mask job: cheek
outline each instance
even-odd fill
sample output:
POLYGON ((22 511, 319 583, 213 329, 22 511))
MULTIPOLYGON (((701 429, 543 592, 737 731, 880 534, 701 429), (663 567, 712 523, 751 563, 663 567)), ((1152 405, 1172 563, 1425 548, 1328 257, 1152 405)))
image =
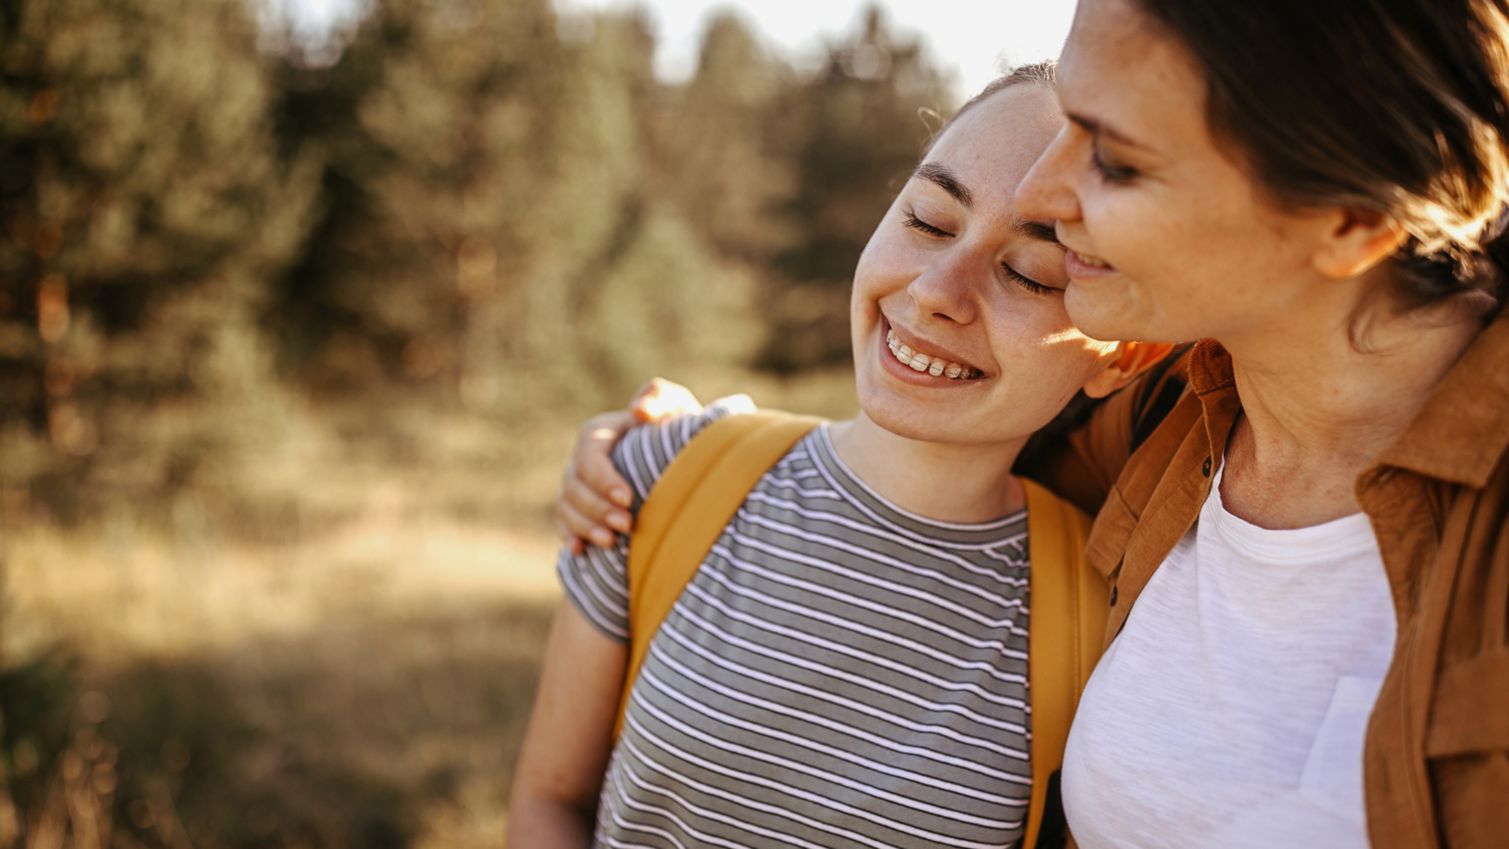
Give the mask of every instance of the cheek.
POLYGON ((1088 338, 1074 326, 1068 315, 1062 296, 1024 296, 1007 297, 1005 310, 997 307, 994 314, 998 317, 991 322, 992 346, 1002 372, 1015 378, 1013 382, 1030 381, 1044 385, 1073 384, 1070 394, 1085 381, 1104 345, 1088 338))
POLYGON ((1091 242, 1091 249, 1120 269, 1129 269, 1168 252, 1156 248, 1161 243, 1166 245, 1171 233, 1178 233, 1178 225, 1164 219, 1169 210, 1146 192, 1131 187, 1107 186, 1091 174, 1082 180, 1080 194, 1085 228, 1091 242))
POLYGON ((887 273, 895 264, 894 249, 877 233, 864 248, 856 265, 853 281, 853 290, 856 301, 862 298, 875 299, 885 291, 887 273))

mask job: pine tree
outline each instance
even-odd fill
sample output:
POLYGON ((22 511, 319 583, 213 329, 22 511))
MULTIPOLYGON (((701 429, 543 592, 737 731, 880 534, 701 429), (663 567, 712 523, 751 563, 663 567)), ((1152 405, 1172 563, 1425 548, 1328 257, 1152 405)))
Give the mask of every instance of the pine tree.
POLYGON ((660 134, 665 155, 664 180, 674 201, 720 254, 749 263, 767 264, 794 240, 783 210, 795 193, 795 178, 783 135, 782 93, 795 81, 786 63, 768 53, 742 18, 731 10, 714 15, 705 33, 696 74, 675 98, 660 134))
POLYGON ((290 355, 314 378, 357 386, 381 376, 434 383, 456 391, 463 383, 472 315, 496 300, 528 262, 531 199, 541 194, 544 155, 538 147, 550 110, 551 80, 560 59, 548 0, 474 0, 441 4, 420 0, 378 0, 335 67, 291 71, 284 109, 287 132, 329 151, 324 181, 328 205, 309 252, 287 278, 280 310, 291 320, 290 355))
POLYGON ((68 496, 88 491, 79 475, 99 465, 130 466, 133 486, 158 487, 189 475, 206 452, 251 438, 266 407, 269 360, 257 323, 266 276, 279 270, 304 240, 315 195, 310 161, 299 157, 291 167, 279 154, 271 132, 269 78, 242 0, 13 0, 0 9, 0 321, 0 425, 6 462, 0 465, 0 486, 54 479, 68 496), (191 398, 220 409, 210 418, 184 419, 155 433, 140 420, 145 410, 165 401, 191 398))
POLYGON ((891 32, 878 6, 867 9, 862 27, 852 39, 831 46, 822 71, 789 92, 785 112, 789 117, 798 188, 786 209, 800 240, 776 259, 777 279, 786 281, 780 293, 767 301, 771 338, 762 357, 763 365, 784 372, 849 359, 847 296, 855 264, 866 241, 913 167, 930 130, 921 118, 923 110, 949 111, 947 79, 928 63, 918 41, 891 32))

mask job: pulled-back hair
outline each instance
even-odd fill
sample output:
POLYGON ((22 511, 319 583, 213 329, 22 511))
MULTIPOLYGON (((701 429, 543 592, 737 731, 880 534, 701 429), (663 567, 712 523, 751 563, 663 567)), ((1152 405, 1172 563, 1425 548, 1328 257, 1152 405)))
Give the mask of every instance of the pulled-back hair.
POLYGON ((1053 90, 1056 84, 1056 63, 1050 59, 1041 62, 1021 65, 1008 70, 985 86, 982 90, 967 101, 928 138, 923 148, 923 157, 929 151, 937 138, 965 113, 978 104, 1004 89, 1019 84, 1036 84, 1053 90))
POLYGON ((1207 86, 1206 118, 1214 137, 1228 143, 1274 200, 1299 208, 1340 206, 1380 213, 1399 223, 1408 237, 1394 262, 1399 293, 1410 308, 1466 295, 1496 313, 1509 297, 1509 239, 1505 238, 1509 172, 1509 0, 1265 0, 1250 2, 1213 2, 1209 0, 1133 0, 1154 21, 1181 42, 1203 69, 1207 86))

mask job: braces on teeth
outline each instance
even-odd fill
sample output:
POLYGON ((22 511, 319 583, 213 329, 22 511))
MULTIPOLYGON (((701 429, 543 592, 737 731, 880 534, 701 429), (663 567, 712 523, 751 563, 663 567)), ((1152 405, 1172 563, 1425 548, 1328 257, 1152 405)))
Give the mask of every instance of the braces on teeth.
POLYGON ((983 373, 970 367, 933 358, 914 351, 900 341, 893 330, 887 330, 887 346, 898 361, 918 372, 925 372, 936 377, 945 377, 951 380, 967 380, 981 377, 983 373))

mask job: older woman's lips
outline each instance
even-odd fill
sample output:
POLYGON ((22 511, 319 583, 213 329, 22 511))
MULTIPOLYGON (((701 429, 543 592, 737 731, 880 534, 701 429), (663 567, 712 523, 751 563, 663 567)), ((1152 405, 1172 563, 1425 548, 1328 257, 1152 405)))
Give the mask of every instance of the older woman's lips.
POLYGON ((1101 276, 1112 273, 1116 269, 1104 261, 1091 255, 1081 253, 1071 249, 1066 252, 1066 267, 1071 278, 1081 279, 1101 276))

